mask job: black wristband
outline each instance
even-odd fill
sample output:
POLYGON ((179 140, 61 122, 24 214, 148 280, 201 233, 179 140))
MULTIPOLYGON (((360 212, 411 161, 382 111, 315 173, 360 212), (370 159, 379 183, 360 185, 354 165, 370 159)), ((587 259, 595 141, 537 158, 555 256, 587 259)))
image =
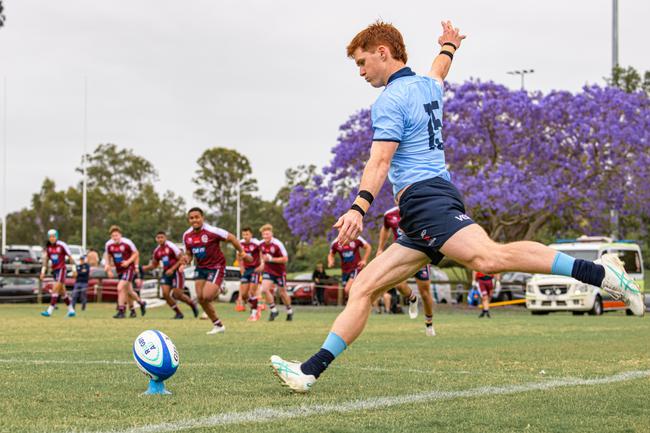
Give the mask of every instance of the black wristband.
POLYGON ((443 48, 445 45, 448 45, 454 48, 454 50, 458 50, 457 46, 454 44, 450 42, 446 42, 442 44, 443 48))
POLYGON ((365 212, 359 205, 355 204, 353 204, 350 209, 353 210, 354 210, 360 213, 362 217, 365 216, 365 212))
POLYGON ((447 55, 452 61, 454 56, 454 54, 447 50, 441 50, 439 54, 442 55, 447 55))
POLYGON ((359 197, 364 199, 370 204, 372 204, 374 197, 369 191, 365 190, 361 190, 358 194, 359 197))

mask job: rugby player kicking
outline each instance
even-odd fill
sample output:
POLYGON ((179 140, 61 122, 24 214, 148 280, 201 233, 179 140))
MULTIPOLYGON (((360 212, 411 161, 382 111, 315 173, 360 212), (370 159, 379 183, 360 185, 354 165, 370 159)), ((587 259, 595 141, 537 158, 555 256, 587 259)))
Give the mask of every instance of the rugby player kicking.
POLYGON ((261 273, 263 270, 263 266, 261 258, 260 241, 253 237, 252 228, 246 227, 242 229, 240 244, 245 252, 238 256, 241 273, 240 284, 240 296, 242 301, 250 303, 251 309, 251 313, 248 319, 250 321, 258 321, 260 318, 260 311, 258 307, 258 289, 261 278, 261 273))
POLYGON ((164 298, 169 306, 175 313, 174 319, 183 319, 184 316, 178 305, 177 300, 183 301, 192 309, 195 319, 199 313, 196 303, 189 296, 184 293, 184 284, 185 280, 183 270, 183 253, 175 244, 167 239, 167 234, 163 231, 159 231, 155 237, 157 245, 152 254, 151 260, 149 264, 142 267, 143 272, 158 268, 162 263, 163 271, 161 285, 164 298))
MULTIPOLYGON (((416 272, 414 276, 423 305, 425 316, 425 334, 428 336, 435 336, 435 330, 432 323, 433 315, 433 298, 431 292, 429 263, 416 272)), ((384 213, 383 224, 380 229, 378 249, 376 255, 377 256, 383 253, 385 244, 391 231, 393 235, 393 241, 396 241, 402 233, 399 227, 400 215, 398 207, 393 207, 384 213)), ((418 313, 417 298, 412 292, 406 281, 396 285, 402 294, 409 293, 409 314, 412 319, 416 318, 418 313)))
MULTIPOLYGON (((123 237, 122 232, 119 226, 114 225, 109 228, 110 239, 106 242, 104 255, 105 261, 105 270, 109 278, 113 278, 113 273, 111 268, 115 267, 117 273, 118 281, 117 289, 118 293, 118 301, 117 312, 113 317, 117 319, 125 318, 125 314, 127 303, 130 297, 139 303, 143 317, 146 312, 146 304, 133 289, 133 284, 136 278, 136 268, 138 261, 139 253, 135 245, 130 239, 123 237)), ((131 317, 135 317, 135 311, 132 311, 131 317)))
POLYGON ((204 222, 204 214, 201 208, 193 207, 188 212, 188 220, 191 226, 183 235, 183 241, 186 250, 185 263, 190 263, 194 258, 196 262, 195 273, 195 288, 199 303, 213 324, 213 328, 206 334, 213 335, 225 332, 225 327, 217 315, 212 303, 220 293, 225 273, 226 260, 220 247, 221 242, 232 243, 239 255, 244 252, 237 238, 232 234, 223 229, 212 226, 204 222))
POLYGON ((276 355, 271 357, 271 367, 282 383, 297 392, 308 392, 322 373, 362 332, 368 319, 373 301, 386 290, 404 280, 429 263, 437 264, 445 256, 473 270, 486 274, 514 271, 570 276, 584 283, 601 287, 615 298, 623 300, 632 313, 640 316, 644 314, 643 298, 639 288, 627 274, 616 254, 604 254, 598 263, 574 258, 537 242, 525 241, 502 244, 494 242, 485 231, 466 214, 461 195, 451 182, 446 168, 442 133, 443 83, 455 54, 465 37, 448 21, 442 23, 443 32, 438 41, 441 48, 427 76, 419 76, 406 67, 407 55, 402 36, 396 27, 378 21, 356 35, 347 47, 347 53, 355 62, 362 77, 375 88, 385 87, 371 109, 373 136, 369 159, 364 169, 358 194, 349 211, 339 218, 334 227, 339 230, 337 241, 343 245, 357 238, 363 228, 363 218, 388 175, 401 216, 400 227, 404 233, 385 251, 368 264, 355 279, 347 305, 335 321, 320 350, 304 363, 289 362, 276 355))
POLYGON ((43 250, 43 264, 40 275, 40 279, 44 280, 49 261, 51 263, 52 275, 54 282, 51 294, 50 304, 46 311, 41 312, 41 316, 50 317, 54 310, 60 297, 67 306, 68 310, 66 317, 74 317, 76 314, 70 298, 67 293, 65 284, 66 270, 66 262, 75 265, 74 259, 67 244, 58 239, 58 230, 52 229, 47 231, 48 240, 43 250))

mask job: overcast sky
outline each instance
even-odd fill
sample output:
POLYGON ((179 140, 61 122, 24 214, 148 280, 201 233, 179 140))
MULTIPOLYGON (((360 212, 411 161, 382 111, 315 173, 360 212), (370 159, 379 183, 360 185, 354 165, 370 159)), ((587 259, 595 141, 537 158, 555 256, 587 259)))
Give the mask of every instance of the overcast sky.
MULTIPOLYGON (((101 1, 75 0, 5 0, 6 26, 0 30, 0 75, 7 81, 8 212, 26 206, 46 175, 63 188, 80 181, 73 168, 79 166, 83 143, 84 76, 88 81, 88 149, 107 142, 130 148, 154 163, 160 174, 159 190, 172 189, 192 204, 194 163, 204 149, 214 146, 233 147, 250 158, 263 197, 272 198, 284 180, 284 169, 301 164, 326 165, 340 126, 353 111, 370 105, 379 93, 359 78, 353 63, 345 57, 345 46, 356 33, 377 18, 392 22, 403 32, 413 70, 425 74, 435 52, 441 19, 450 19, 469 36, 454 61, 449 81, 460 81, 475 77, 519 88, 519 78, 505 74, 512 69, 533 68, 536 72, 526 80, 528 90, 568 89, 574 91, 586 83, 601 83, 611 67, 611 0, 531 1, 518 0, 428 1, 263 1, 189 0, 183 1, 123 0, 101 1)), ((650 0, 620 0, 620 64, 650 70, 650 0)))

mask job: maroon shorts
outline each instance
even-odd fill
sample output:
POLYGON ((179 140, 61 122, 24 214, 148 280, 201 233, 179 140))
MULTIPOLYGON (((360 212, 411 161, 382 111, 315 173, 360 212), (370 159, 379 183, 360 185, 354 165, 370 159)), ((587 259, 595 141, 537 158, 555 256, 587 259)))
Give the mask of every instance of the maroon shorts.
POLYGON ((493 281, 492 279, 486 280, 478 280, 479 290, 482 296, 486 296, 491 298, 494 290, 494 286, 493 281))

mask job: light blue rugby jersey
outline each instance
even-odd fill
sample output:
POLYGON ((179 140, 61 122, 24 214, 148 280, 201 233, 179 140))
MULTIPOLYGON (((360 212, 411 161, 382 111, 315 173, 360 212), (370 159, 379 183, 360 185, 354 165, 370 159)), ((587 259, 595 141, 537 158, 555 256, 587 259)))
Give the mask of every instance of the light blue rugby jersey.
POLYGON ((442 132, 443 88, 438 81, 428 77, 416 75, 410 68, 406 67, 391 75, 385 88, 372 107, 371 112, 373 131, 373 141, 391 141, 400 143, 392 159, 388 175, 395 195, 405 187, 419 181, 439 176, 450 181, 450 175, 446 168, 442 132))

